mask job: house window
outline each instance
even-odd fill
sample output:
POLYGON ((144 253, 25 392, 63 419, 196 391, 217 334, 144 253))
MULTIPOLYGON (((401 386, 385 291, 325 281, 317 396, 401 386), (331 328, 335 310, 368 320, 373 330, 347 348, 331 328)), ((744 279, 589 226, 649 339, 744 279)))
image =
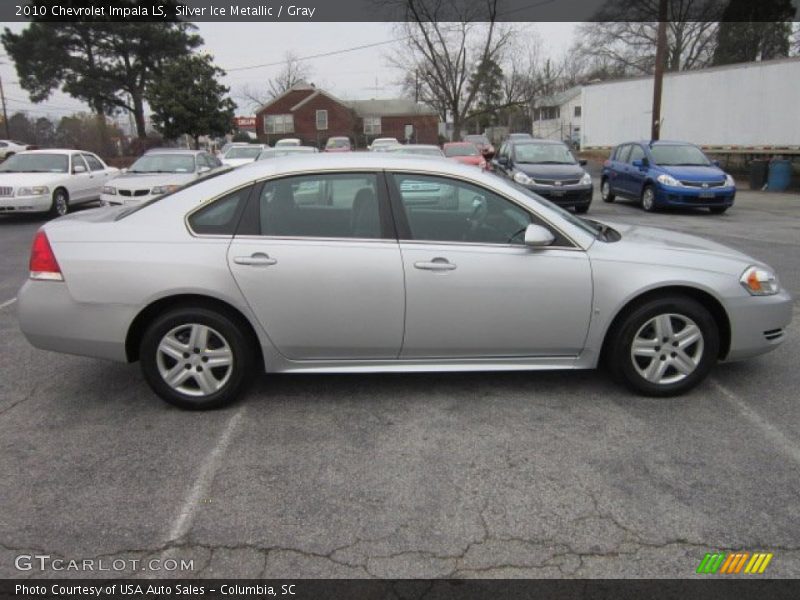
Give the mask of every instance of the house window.
POLYGON ((283 115, 266 115, 264 122, 264 129, 266 134, 278 134, 293 133, 294 131, 293 115, 289 114, 283 115))
POLYGON ((581 117, 581 106, 575 106, 574 109, 574 117, 581 117))
POLYGON ((328 110, 316 110, 316 130, 328 130, 328 110))
POLYGON ((364 117, 364 133, 368 135, 377 135, 381 134, 381 117, 364 117))

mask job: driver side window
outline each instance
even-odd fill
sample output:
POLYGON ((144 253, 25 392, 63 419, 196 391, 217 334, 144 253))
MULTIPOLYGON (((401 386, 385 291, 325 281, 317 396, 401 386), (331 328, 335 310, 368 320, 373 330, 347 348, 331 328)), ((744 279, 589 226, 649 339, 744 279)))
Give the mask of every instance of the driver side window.
POLYGON ((438 242, 453 242, 495 244, 522 244, 526 227, 533 221, 530 213, 506 199, 486 189, 461 181, 439 177, 411 174, 393 174, 408 225, 411 239, 438 242))

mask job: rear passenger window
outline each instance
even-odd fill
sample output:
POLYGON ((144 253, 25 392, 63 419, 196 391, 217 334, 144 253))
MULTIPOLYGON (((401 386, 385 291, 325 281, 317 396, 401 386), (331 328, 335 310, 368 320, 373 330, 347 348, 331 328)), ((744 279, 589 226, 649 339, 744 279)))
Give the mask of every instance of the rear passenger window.
POLYGON ((239 216, 252 187, 250 186, 236 191, 222 197, 193 213, 188 219, 191 228, 196 234, 207 235, 228 235, 232 236, 235 232, 239 216))
POLYGON ((618 148, 616 153, 615 160, 619 162, 627 162, 629 154, 631 149, 631 145, 623 145, 618 148))
POLYGON ((637 145, 633 145, 631 151, 627 160, 627 162, 632 163, 636 160, 641 160, 645 158, 645 153, 641 146, 637 145))
POLYGON ((285 178, 268 182, 263 186, 259 203, 260 234, 270 236, 336 238, 361 238, 374 239, 382 237, 376 174, 316 174, 285 178))

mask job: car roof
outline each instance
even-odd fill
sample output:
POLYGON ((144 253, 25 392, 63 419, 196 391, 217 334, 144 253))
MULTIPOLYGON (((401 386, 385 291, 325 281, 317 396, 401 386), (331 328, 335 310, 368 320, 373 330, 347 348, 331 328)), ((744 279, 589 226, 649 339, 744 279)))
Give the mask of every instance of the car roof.
POLYGON ((665 145, 684 145, 697 146, 694 143, 685 141, 669 140, 632 140, 628 141, 622 142, 616 145, 617 147, 628 144, 639 144, 644 146, 665 145))
POLYGON ((438 145, 428 144, 400 144, 399 147, 405 148, 428 149, 440 149, 438 145))
POLYGON ((526 139, 508 140, 513 145, 565 145, 563 142, 556 140, 533 138, 524 138, 526 139))
POLYGON ((196 155, 202 153, 206 153, 206 150, 183 149, 177 148, 152 148, 144 153, 145 155, 153 153, 164 154, 189 154, 196 155))
POLYGON ((17 154, 65 154, 80 153, 95 154, 91 151, 72 149, 56 148, 54 149, 45 149, 29 150, 22 152, 17 154))

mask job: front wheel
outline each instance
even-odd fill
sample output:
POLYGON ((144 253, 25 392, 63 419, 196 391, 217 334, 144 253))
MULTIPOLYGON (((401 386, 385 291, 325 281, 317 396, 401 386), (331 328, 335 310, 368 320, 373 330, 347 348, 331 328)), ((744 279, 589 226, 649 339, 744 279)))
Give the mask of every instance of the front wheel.
POLYGON ((609 203, 613 203, 615 199, 615 195, 611 192, 610 183, 608 179, 604 179, 601 185, 601 197, 604 202, 609 203))
POLYGON ((152 322, 144 333, 140 347, 141 370, 149 385, 163 400, 180 408, 198 410, 217 408, 232 403, 245 388, 254 370, 254 354, 251 342, 238 324, 223 313, 204 308, 195 307, 173 309, 152 322))
POLYGON ((634 391, 650 396, 671 396, 681 394, 691 389, 704 379, 717 360, 720 342, 718 328, 713 317, 705 307, 691 298, 676 296, 650 300, 628 314, 611 334, 607 357, 613 374, 624 382, 634 391))
POLYGON ((53 194, 52 202, 50 207, 49 214, 54 217, 64 216, 69 212, 69 199, 66 191, 62 189, 57 189, 53 194))
POLYGON ((641 204, 643 209, 647 212, 653 212, 656 210, 655 195, 655 191, 652 185, 648 185, 644 187, 641 198, 641 204))

